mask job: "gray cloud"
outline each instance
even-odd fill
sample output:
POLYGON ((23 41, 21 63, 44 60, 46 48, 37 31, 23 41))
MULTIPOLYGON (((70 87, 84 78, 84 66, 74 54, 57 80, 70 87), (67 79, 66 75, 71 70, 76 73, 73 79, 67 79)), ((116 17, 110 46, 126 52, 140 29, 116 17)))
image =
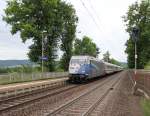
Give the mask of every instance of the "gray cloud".
POLYGON ((87 12, 87 9, 84 8, 80 0, 67 0, 73 4, 77 12, 77 14, 79 17, 79 25, 78 30, 82 30, 80 31, 84 32, 79 35, 80 37, 86 34, 92 38, 93 38, 93 41, 97 43, 97 44, 100 48, 102 52, 100 56, 102 59, 102 54, 108 50, 110 51, 112 57, 120 61, 127 61, 127 55, 124 53, 125 49, 125 43, 126 41, 129 37, 127 33, 125 32, 125 28, 123 20, 121 17, 127 12, 128 8, 128 6, 135 2, 137 0, 83 0, 90 13, 92 13, 100 29, 99 30, 87 12), (92 2, 92 8, 91 5, 90 5, 92 2), (94 11, 93 9, 94 7, 94 11))
POLYGON ((28 51, 28 47, 31 43, 31 41, 27 41, 24 45, 24 42, 23 44, 20 38, 19 34, 13 35, 11 35, 10 30, 10 26, 5 23, 2 19, 2 16, 4 16, 4 10, 6 7, 6 0, 1 0, 0 3, 0 9, 1 7, 0 12, 0 59, 24 59, 28 59, 27 54, 29 50, 28 51))
MULTIPOLYGON (((102 54, 108 50, 110 51, 112 57, 118 59, 116 60, 125 61, 127 60, 126 55, 124 52, 125 48, 125 43, 128 38, 128 34, 124 31, 125 29, 124 24, 121 17, 122 16, 127 12, 128 6, 136 1, 137 0, 83 0, 85 4, 88 8, 90 12, 94 17, 98 26, 96 26, 92 19, 87 12, 87 11, 82 5, 80 0, 66 0, 74 5, 76 11, 79 18, 79 22, 77 30, 82 32, 77 34, 80 38, 85 35, 91 37, 101 50, 102 52, 100 56, 102 58, 102 54), (92 8, 89 1, 91 1, 92 5, 94 7, 94 11, 92 8)), ((6 0, 0 0, 0 52, 0 59, 27 59, 28 46, 33 42, 29 41, 25 44, 21 42, 21 40, 19 36, 19 34, 12 36, 9 31, 10 31, 10 27, 3 21, 2 20, 2 15, 4 15, 4 11, 3 11, 6 7, 6 0)))

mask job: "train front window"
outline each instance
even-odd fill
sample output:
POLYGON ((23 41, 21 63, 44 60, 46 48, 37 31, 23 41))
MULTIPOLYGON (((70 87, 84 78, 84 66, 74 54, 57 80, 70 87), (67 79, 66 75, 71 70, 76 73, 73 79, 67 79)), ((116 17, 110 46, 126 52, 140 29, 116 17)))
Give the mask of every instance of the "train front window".
POLYGON ((72 59, 71 62, 71 64, 78 64, 82 65, 87 63, 87 61, 86 60, 76 59, 72 59))

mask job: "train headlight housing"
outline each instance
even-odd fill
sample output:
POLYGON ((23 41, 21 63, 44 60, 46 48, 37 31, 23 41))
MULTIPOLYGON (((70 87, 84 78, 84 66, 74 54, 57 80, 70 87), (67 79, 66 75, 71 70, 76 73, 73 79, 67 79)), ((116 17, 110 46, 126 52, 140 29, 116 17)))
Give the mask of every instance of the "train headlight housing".
POLYGON ((87 76, 90 74, 85 74, 87 76))
POLYGON ((83 73, 85 73, 84 69, 82 72, 83 73))

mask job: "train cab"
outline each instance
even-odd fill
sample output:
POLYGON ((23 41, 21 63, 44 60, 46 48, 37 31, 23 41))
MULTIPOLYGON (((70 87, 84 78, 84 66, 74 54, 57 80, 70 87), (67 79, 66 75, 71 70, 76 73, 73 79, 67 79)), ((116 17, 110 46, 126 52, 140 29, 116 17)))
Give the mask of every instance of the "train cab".
POLYGON ((82 57, 84 56, 73 56, 70 61, 69 68, 69 76, 70 80, 77 81, 86 80, 88 78, 90 70, 89 71, 90 67, 90 61, 87 56, 82 57))

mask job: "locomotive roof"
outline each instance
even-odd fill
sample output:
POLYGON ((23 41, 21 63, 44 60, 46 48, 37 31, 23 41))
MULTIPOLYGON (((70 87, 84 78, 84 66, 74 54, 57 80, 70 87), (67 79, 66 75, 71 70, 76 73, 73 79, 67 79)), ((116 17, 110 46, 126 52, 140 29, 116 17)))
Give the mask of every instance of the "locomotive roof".
POLYGON ((80 55, 78 56, 72 56, 71 60, 72 59, 84 59, 93 60, 101 62, 103 61, 99 59, 92 56, 84 55, 80 55))
POLYGON ((102 62, 106 65, 112 66, 120 68, 122 68, 122 67, 117 65, 106 62, 103 61, 99 59, 92 56, 84 55, 78 55, 76 56, 72 56, 71 60, 72 59, 86 59, 93 60, 97 61, 102 62))
POLYGON ((85 55, 80 55, 76 56, 72 56, 72 59, 94 59, 94 57, 85 55))

